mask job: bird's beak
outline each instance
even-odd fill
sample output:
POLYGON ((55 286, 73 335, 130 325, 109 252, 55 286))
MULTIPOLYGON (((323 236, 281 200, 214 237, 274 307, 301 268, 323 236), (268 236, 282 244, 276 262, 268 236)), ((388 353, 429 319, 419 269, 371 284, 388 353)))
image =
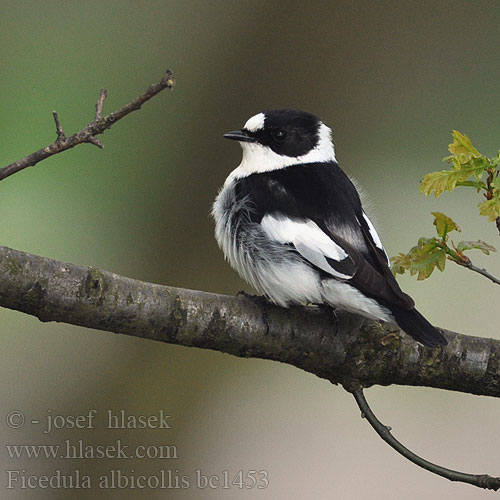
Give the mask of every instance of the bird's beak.
POLYGON ((224 133, 224 138, 235 140, 239 142, 256 142, 256 140, 243 130, 240 130, 236 131, 232 131, 225 134, 224 133))

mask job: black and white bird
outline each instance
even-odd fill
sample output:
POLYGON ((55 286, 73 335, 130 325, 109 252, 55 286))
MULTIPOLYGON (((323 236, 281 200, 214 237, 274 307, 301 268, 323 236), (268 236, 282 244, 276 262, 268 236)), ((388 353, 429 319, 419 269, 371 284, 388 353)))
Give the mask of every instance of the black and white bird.
POLYGON ((228 261, 241 277, 272 302, 281 306, 323 304, 357 313, 370 318, 394 323, 420 343, 429 346, 445 345, 447 340, 417 311, 411 297, 402 292, 389 267, 389 260, 374 226, 363 210, 359 194, 350 179, 340 168, 336 160, 330 129, 314 115, 296 110, 283 109, 263 111, 250 118, 242 129, 224 134, 225 138, 238 141, 244 150, 241 163, 227 178, 214 203, 212 212, 216 225, 216 238, 228 261))

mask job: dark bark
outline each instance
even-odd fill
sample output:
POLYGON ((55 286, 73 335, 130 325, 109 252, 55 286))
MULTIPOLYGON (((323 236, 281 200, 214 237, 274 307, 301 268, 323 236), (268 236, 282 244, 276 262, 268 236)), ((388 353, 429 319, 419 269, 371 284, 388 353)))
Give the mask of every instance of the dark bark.
POLYGON ((192 347, 211 349, 243 357, 254 357, 280 361, 300 368, 352 390, 377 384, 400 384, 433 387, 489 396, 500 396, 500 341, 444 331, 449 343, 445 348, 429 349, 418 344, 396 327, 368 320, 340 311, 336 325, 328 312, 315 307, 297 307, 288 310, 241 296, 233 297, 142 282, 94 268, 64 263, 0 246, 0 305, 38 317, 42 321, 56 321, 192 347))

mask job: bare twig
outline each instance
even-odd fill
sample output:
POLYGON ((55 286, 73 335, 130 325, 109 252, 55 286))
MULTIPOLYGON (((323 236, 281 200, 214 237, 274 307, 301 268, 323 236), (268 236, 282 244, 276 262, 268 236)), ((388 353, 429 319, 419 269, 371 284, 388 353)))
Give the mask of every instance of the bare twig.
POLYGON ((107 95, 107 91, 103 88, 100 93, 98 100, 96 104, 96 112, 94 120, 94 124, 95 123, 102 119, 102 114, 105 98, 106 100, 107 95))
POLYGON ((62 141, 66 139, 66 136, 60 122, 57 111, 53 110, 53 117, 55 122, 56 128, 57 138, 56 142, 58 142, 62 141))
POLYGON ((171 71, 167 70, 160 82, 149 86, 148 90, 143 94, 126 105, 102 118, 102 111, 107 92, 102 88, 96 106, 96 113, 93 121, 83 129, 69 137, 66 137, 60 123, 57 113, 54 110, 53 114, 56 125, 57 139, 51 144, 23 158, 0 169, 0 181, 28 167, 32 166, 49 157, 74 147, 82 143, 90 143, 102 148, 102 144, 95 136, 102 134, 115 123, 126 116, 130 113, 141 108, 143 104, 166 88, 173 88, 175 81, 171 71))
POLYGON ((483 268, 480 268, 474 265, 470 260, 471 259, 466 259, 468 260, 462 261, 452 260, 456 263, 487 278, 497 285, 500 285, 500 279, 496 277, 483 268))
POLYGON ((432 463, 412 452, 396 439, 391 433, 391 428, 381 423, 372 411, 365 398, 362 389, 356 389, 352 393, 362 413, 362 417, 367 419, 370 424, 381 438, 400 454, 415 464, 422 468, 452 481, 464 482, 478 487, 497 491, 500 487, 500 478, 493 477, 488 475, 477 475, 464 473, 446 468, 432 463))
POLYGON ((88 138, 88 142, 96 146, 101 149, 105 148, 104 147, 101 141, 94 136, 91 136, 88 138))

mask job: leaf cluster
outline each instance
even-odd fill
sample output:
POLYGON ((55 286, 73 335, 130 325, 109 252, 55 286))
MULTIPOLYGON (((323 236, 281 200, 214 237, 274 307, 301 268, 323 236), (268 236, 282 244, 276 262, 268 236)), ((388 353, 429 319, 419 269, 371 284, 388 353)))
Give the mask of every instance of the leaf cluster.
POLYGON ((466 135, 454 130, 452 133, 453 141, 449 146, 450 155, 442 159, 451 165, 450 169, 426 174, 421 183, 420 192, 429 195, 433 193, 437 198, 445 191, 452 191, 458 187, 472 187, 483 194, 484 200, 478 206, 480 215, 487 216, 490 222, 496 221, 500 216, 500 180, 499 176, 500 152, 494 157, 490 158, 478 152, 466 135))
MULTIPOLYGON (((432 193, 437 197, 446 191, 452 191, 459 187, 471 187, 483 194, 483 200, 478 206, 480 215, 487 216, 491 222, 496 221, 500 231, 500 150, 497 156, 490 158, 480 153, 472 144, 470 139, 465 135, 455 130, 452 133, 453 141, 448 148, 451 155, 442 159, 451 165, 450 169, 426 174, 421 183, 420 192, 428 195, 432 193)), ((477 249, 488 255, 492 252, 496 251, 494 247, 481 240, 473 241, 461 241, 457 243, 449 239, 449 234, 453 232, 462 232, 460 228, 451 218, 440 212, 432 212, 437 236, 429 238, 421 237, 416 245, 406 253, 400 253, 396 256, 391 258, 393 274, 404 274, 407 270, 412 276, 417 275, 417 280, 423 280, 430 277, 435 268, 444 271, 447 259, 460 265, 471 268, 472 264, 465 252, 473 249, 477 249)))
POLYGON ((412 276, 417 275, 417 280, 423 280, 431 276, 432 272, 436 269, 443 272, 447 260, 451 260, 458 264, 467 266, 470 261, 465 252, 473 249, 477 249, 488 255, 492 252, 497 251, 494 247, 481 240, 473 241, 461 241, 456 244, 449 238, 449 234, 453 232, 461 232, 460 228, 451 218, 440 212, 432 212, 434 219, 433 223, 435 227, 437 235, 431 238, 421 237, 416 245, 410 249, 407 253, 400 253, 396 256, 391 258, 392 266, 392 270, 394 274, 404 274, 407 270, 412 276))

